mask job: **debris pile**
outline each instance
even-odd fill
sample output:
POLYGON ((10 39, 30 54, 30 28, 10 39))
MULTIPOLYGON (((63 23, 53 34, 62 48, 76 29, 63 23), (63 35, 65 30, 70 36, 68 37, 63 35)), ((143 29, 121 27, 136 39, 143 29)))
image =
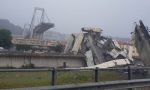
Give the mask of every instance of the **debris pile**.
POLYGON ((141 20, 140 19, 139 24, 136 24, 134 32, 132 34, 132 39, 134 43, 135 47, 136 47, 139 54, 140 59, 143 61, 146 66, 150 66, 150 54, 149 56, 150 50, 150 37, 148 28, 146 27, 145 26, 141 20))
POLYGON ((83 29, 82 27, 82 33, 78 34, 72 34, 69 39, 65 49, 64 52, 64 53, 69 54, 75 54, 73 55, 82 54, 86 56, 86 58, 87 66, 89 67, 100 64, 106 64, 107 61, 107 63, 106 67, 113 67, 117 65, 122 65, 124 61, 127 62, 124 64, 130 64, 130 61, 127 56, 127 51, 125 50, 121 50, 120 46, 117 41, 107 37, 102 36, 102 32, 103 30, 99 28, 88 28, 84 27, 83 29), (110 64, 112 65, 107 65, 110 64), (121 63, 122 61, 122 64, 121 63))

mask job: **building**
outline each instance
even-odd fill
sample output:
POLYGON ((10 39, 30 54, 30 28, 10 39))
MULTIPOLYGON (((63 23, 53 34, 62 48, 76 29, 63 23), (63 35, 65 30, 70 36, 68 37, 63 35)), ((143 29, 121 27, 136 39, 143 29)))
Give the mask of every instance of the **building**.
POLYGON ((128 57, 133 57, 131 58, 138 57, 139 57, 139 53, 137 51, 136 47, 131 43, 130 42, 118 41, 119 44, 121 49, 123 50, 127 50, 128 54, 128 57))
POLYGON ((38 46, 54 46, 58 44, 58 41, 56 40, 45 40, 33 39, 32 37, 32 39, 18 38, 13 38, 12 41, 13 44, 18 45, 25 45, 38 46))

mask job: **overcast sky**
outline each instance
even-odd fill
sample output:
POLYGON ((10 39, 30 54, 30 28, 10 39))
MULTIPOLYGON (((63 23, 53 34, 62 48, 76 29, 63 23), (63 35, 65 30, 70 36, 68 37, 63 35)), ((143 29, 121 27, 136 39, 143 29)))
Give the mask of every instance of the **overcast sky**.
POLYGON ((0 19, 7 19, 11 22, 22 27, 23 27, 25 23, 30 23, 33 13, 34 7, 39 7, 44 8, 47 14, 51 21, 51 22, 55 23, 56 28, 52 29, 50 29, 58 32, 70 34, 71 33, 76 33, 80 32, 82 27, 99 27, 103 29, 103 34, 108 36, 119 37, 130 37, 130 31, 131 33, 134 29, 134 22, 138 22, 141 18, 145 24, 146 25, 150 26, 150 0, 0 0, 0 19))

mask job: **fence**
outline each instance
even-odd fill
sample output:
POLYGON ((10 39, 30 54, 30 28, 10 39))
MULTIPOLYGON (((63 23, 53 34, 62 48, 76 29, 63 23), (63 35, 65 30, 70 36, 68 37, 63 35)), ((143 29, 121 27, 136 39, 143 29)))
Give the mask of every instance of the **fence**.
MULTIPOLYGON (((49 85, 54 86, 60 84, 58 85, 63 84, 65 83, 62 83, 68 80, 67 79, 75 79, 75 81, 78 81, 77 78, 78 80, 79 78, 79 82, 70 82, 72 83, 86 83, 84 82, 86 81, 82 81, 83 78, 86 77, 85 79, 87 80, 86 82, 98 82, 103 81, 105 80, 102 80, 106 77, 101 77, 102 76, 106 76, 107 79, 108 78, 107 76, 113 77, 111 79, 108 80, 115 80, 113 79, 114 77, 116 81, 121 79, 119 78, 118 77, 122 76, 124 78, 121 78, 123 80, 128 79, 128 80, 140 78, 141 79, 145 78, 149 78, 148 71, 150 68, 150 67, 137 67, 139 68, 131 67, 127 67, 125 68, 113 68, 101 69, 103 68, 88 69, 72 68, 73 69, 69 68, 70 69, 54 68, 38 69, 0 69, 0 72, 5 73, 7 72, 8 75, 8 72, 28 72, 26 73, 31 72, 31 73, 33 72, 37 72, 41 73, 44 72, 48 72, 49 74, 49 79, 48 77, 49 84, 47 84, 47 86, 49 85), (63 75, 67 77, 61 81, 61 77, 59 78, 60 75, 63 75), (105 75, 108 73, 105 71, 112 72, 108 74, 110 75, 105 75), (72 74, 73 77, 70 78, 70 75, 68 74, 72 74), (68 72, 70 73, 67 73, 67 75, 64 73, 68 72), (81 77, 75 77, 79 75, 81 77), (136 76, 140 74, 141 74, 140 76, 136 76), (116 73, 112 73, 113 71, 114 72, 116 73), (117 77, 118 78, 115 78, 115 76, 117 77), (115 75, 113 76, 112 74, 113 74, 115 75), (106 74, 104 74, 105 72, 106 74), (102 75, 103 73, 104 75, 102 75)), ((13 87, 9 87, 5 86, 7 87, 1 87, 4 88, 11 88, 13 87)), ((66 83, 64 84, 69 84, 70 83, 66 83)), ((0 78, 4 78, 2 77, 0 76, 0 78)), ((24 87, 23 85, 22 87, 24 87)), ((68 81, 69 82, 71 81, 68 81)))

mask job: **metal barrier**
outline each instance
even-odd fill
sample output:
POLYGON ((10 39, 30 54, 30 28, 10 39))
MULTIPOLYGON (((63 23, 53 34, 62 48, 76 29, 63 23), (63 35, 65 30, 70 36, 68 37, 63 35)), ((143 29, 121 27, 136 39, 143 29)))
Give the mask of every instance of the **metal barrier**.
MULTIPOLYGON (((15 90, 115 90, 119 89, 119 90, 121 89, 122 90, 134 88, 145 87, 149 87, 150 85, 150 79, 140 79, 136 80, 129 80, 115 81, 99 82, 91 83, 75 84, 65 85, 55 86, 49 87, 51 86, 47 87, 36 87, 28 88, 24 88, 12 89, 15 90)), ((13 90, 11 89, 6 89, 9 90, 13 90)), ((143 89, 146 90, 150 90, 148 89, 143 89)), ((140 90, 142 90, 141 88, 140 90)))
MULTIPOLYGON (((136 68, 132 67, 127 67, 125 68, 109 68, 101 69, 103 68, 99 69, 101 68, 89 69, 73 68, 64 69, 62 68, 53 68, 37 69, 0 69, 0 72, 43 72, 47 71, 51 72, 51 76, 50 83, 51 81, 50 85, 53 86, 57 85, 57 72, 60 71, 79 71, 90 70, 94 71, 94 78, 95 84, 94 82, 92 83, 81 84, 79 85, 80 84, 75 84, 69 85, 52 87, 49 89, 46 90, 86 90, 84 89, 88 90, 92 90, 92 89, 87 89, 85 88, 90 88, 91 86, 91 88, 95 87, 98 88, 102 88, 107 89, 107 87, 110 88, 127 88, 125 87, 130 88, 141 86, 140 87, 147 85, 145 86, 149 86, 150 84, 150 79, 132 80, 131 81, 132 77, 133 70, 149 70, 150 68, 150 67, 140 67, 136 68), (119 81, 110 81, 105 83, 101 82, 101 78, 99 78, 99 73, 100 75, 101 71, 105 71, 107 70, 111 71, 115 70, 119 71, 121 70, 125 70, 127 73, 127 79, 129 80, 119 81), (82 89, 79 89, 80 88, 82 89)), ((93 90, 96 90, 94 88, 93 90)), ((37 90, 39 89, 34 89, 37 90)), ((27 89, 29 90, 29 88, 27 89)))
POLYGON ((126 70, 127 72, 127 76, 128 80, 131 80, 132 78, 132 70, 139 69, 139 70, 142 69, 140 70, 145 69, 150 69, 150 67, 145 67, 133 68, 130 67, 126 68, 102 68, 104 69, 100 68, 102 69, 98 68, 92 69, 87 69, 75 68, 63 69, 59 68, 55 69, 57 68, 53 68, 39 69, 0 69, 0 72, 37 72, 50 71, 52 73, 51 80, 52 80, 51 83, 52 86, 56 85, 57 75, 57 71, 75 71, 86 70, 90 70, 94 71, 95 78, 95 82, 99 82, 100 81, 99 76, 99 72, 109 70, 109 71, 116 70, 126 70))
POLYGON ((108 90, 112 89, 110 90, 125 89, 136 88, 141 87, 145 87, 150 86, 150 79, 141 79, 137 80, 131 80, 115 81, 100 82, 92 83, 78 84, 66 85, 50 87, 50 88, 46 90, 102 90, 100 89, 104 90, 108 90))

